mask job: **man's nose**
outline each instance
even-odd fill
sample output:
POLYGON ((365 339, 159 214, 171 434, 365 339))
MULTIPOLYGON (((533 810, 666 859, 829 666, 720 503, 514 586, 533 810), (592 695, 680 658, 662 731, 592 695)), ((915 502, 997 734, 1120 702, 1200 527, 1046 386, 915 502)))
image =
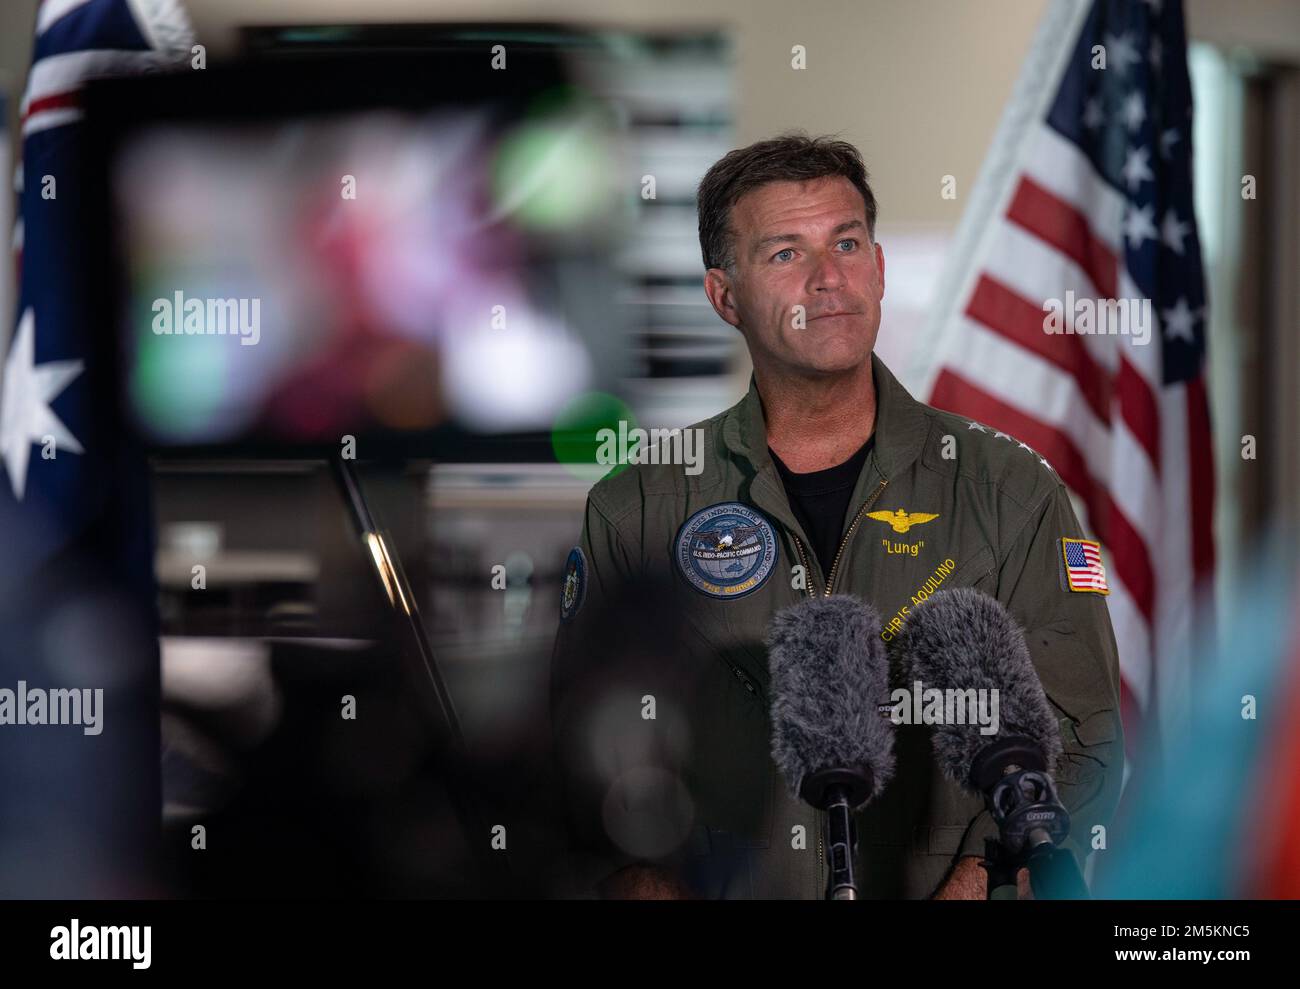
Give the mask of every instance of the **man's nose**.
POLYGON ((835 291, 841 289, 847 284, 847 280, 836 255, 830 252, 824 252, 813 256, 811 263, 812 267, 809 273, 809 288, 813 291, 835 291))

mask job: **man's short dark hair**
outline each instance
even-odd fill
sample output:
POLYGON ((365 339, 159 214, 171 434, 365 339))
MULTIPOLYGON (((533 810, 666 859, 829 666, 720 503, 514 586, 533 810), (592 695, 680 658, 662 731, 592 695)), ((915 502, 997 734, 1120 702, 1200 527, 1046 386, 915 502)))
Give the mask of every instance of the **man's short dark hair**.
POLYGON ((698 185, 697 198, 699 239, 705 268, 720 268, 735 272, 735 234, 730 225, 730 210, 744 194, 764 184, 779 181, 805 181, 831 176, 844 176, 863 194, 869 236, 874 240, 877 207, 861 155, 853 145, 829 136, 811 138, 801 131, 793 131, 729 152, 712 166, 698 185))

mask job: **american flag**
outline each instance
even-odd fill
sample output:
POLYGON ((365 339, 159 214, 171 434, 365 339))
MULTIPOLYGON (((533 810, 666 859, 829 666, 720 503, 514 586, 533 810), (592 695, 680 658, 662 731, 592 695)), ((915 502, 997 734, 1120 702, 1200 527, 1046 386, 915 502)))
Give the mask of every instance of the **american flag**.
POLYGON ((1079 591, 1090 591, 1108 594, 1109 590, 1099 544, 1093 541, 1068 538, 1062 538, 1063 550, 1069 589, 1079 591))
MULTIPOLYGON (((1048 9, 969 204, 931 328, 939 357, 928 371, 931 403, 991 425, 1036 449, 1072 491, 1089 532, 1101 543, 1111 576, 1107 601, 1119 648, 1126 743, 1186 715, 1194 602, 1213 572, 1213 470, 1205 378, 1205 290, 1191 186, 1192 109, 1183 14, 1179 0, 1058 0, 1048 9), (1077 300, 1121 300, 1129 332, 1089 333, 1077 300), (1061 318, 1067 332, 1047 332, 1052 313, 1061 318)), ((1100 306, 1091 328, 1098 328, 1106 310, 1100 306)))

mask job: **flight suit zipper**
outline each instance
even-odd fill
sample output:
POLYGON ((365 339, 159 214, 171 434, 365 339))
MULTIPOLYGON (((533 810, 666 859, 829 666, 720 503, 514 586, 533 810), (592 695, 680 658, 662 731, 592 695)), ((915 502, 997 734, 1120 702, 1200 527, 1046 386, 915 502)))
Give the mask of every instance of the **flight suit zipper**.
POLYGON ((742 684, 749 693, 757 697, 761 700, 764 699, 761 691, 748 675, 735 664, 723 657, 725 661, 738 681, 742 684))
MULTIPOLYGON (((879 498, 887 484, 887 480, 882 480, 867 500, 863 503, 845 534, 834 557, 823 595, 829 597, 832 593, 835 579, 840 559, 844 550, 865 513, 870 509, 879 498)), ((800 539, 792 531, 791 535, 794 540, 797 552, 805 573, 811 577, 812 573, 800 539)))
POLYGON ((795 543, 797 553, 804 572, 807 576, 810 582, 812 579, 812 570, 807 561, 802 544, 797 535, 791 532, 791 536, 795 543))
MULTIPOLYGON (((883 479, 859 509, 844 536, 834 557, 823 594, 826 598, 831 595, 840 560, 844 550, 862 518, 865 514, 879 498, 888 483, 887 479, 883 479)), ((819 884, 824 886, 825 874, 823 840, 824 824, 822 811, 816 811, 818 823, 817 832, 817 846, 818 878, 819 884)), ((799 537, 791 532, 804 571, 811 578, 812 572, 799 537)))
POLYGON ((827 580, 825 596, 829 597, 832 592, 839 562, 845 548, 862 518, 865 514, 879 498, 887 484, 887 480, 883 479, 859 510, 850 526, 846 532, 833 561, 827 580))
MULTIPOLYGON (((824 826, 821 818, 823 812, 814 810, 816 823, 815 828, 817 836, 817 883, 819 887, 823 885, 824 860, 823 839, 824 826)), ((809 581, 812 581, 812 570, 805 555, 801 540, 792 531, 790 534, 793 539, 804 572, 807 576, 809 581)))

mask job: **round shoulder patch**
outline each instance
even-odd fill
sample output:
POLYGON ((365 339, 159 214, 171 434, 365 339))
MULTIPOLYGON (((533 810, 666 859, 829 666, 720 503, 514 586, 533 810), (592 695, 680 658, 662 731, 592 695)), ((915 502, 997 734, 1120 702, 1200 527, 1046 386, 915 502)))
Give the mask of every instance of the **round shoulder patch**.
POLYGON ((708 596, 723 599, 735 599, 757 590, 771 575, 777 559, 777 541, 773 525, 754 508, 739 502, 725 502, 708 507, 693 514, 682 526, 677 535, 675 553, 677 565, 691 585, 708 596))
POLYGON ((587 584, 587 560, 580 546, 575 546, 570 552, 567 558, 562 581, 560 615, 562 621, 567 621, 575 615, 584 601, 587 584))

